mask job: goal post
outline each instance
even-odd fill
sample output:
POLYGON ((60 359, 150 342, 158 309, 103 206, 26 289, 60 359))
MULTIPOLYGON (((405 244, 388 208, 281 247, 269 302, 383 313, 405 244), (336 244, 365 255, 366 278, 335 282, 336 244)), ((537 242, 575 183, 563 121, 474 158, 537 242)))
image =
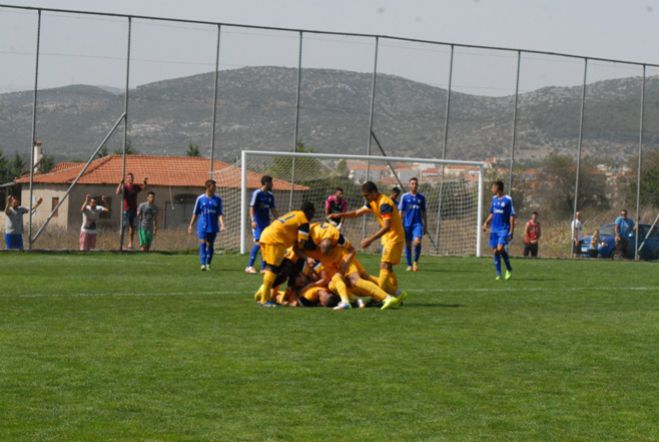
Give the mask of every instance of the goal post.
MULTIPOLYGON (((414 176, 419 182, 419 190, 426 198, 428 225, 428 233, 423 240, 423 255, 481 256, 483 208, 483 181, 485 166, 484 162, 420 158, 298 152, 242 150, 240 165, 240 251, 243 255, 248 251, 252 241, 249 211, 251 193, 260 186, 260 176, 271 175, 274 179, 273 193, 277 210, 281 214, 297 209, 303 201, 312 201, 316 208, 315 221, 325 220, 325 200, 338 188, 343 188, 349 211, 364 205, 360 190, 361 184, 369 180, 375 182, 380 192, 390 196, 394 187, 402 188, 401 196, 408 191, 409 180, 414 176)), ((346 218, 342 227, 344 233, 354 244, 358 244, 363 236, 375 233, 378 223, 346 218)), ((372 247, 372 251, 377 251, 377 247, 372 247)))

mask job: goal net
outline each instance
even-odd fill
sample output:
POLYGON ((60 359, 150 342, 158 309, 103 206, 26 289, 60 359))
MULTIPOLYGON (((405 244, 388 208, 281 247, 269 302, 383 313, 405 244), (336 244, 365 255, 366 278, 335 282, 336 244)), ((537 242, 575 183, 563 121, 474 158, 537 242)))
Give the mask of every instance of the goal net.
MULTIPOLYGON (((316 208, 315 222, 325 220, 325 204, 328 197, 338 188, 342 188, 350 211, 365 205, 360 188, 365 181, 373 181, 381 193, 391 195, 395 186, 402 190, 397 202, 408 190, 410 178, 417 177, 419 184, 418 191, 425 196, 427 206, 428 234, 423 236, 423 253, 435 255, 480 255, 481 245, 482 196, 484 163, 478 162, 431 159, 352 155, 253 151, 243 151, 241 158, 241 186, 239 231, 240 251, 244 254, 251 246, 252 240, 249 213, 249 205, 252 192, 260 187, 261 175, 271 175, 274 179, 273 192, 277 209, 280 215, 292 210, 297 210, 303 201, 312 201, 316 208)), ((377 222, 371 215, 361 218, 343 220, 342 231, 353 244, 359 244, 361 239, 376 232, 378 228, 377 222)), ((370 251, 377 252, 378 248, 374 243, 370 251)))

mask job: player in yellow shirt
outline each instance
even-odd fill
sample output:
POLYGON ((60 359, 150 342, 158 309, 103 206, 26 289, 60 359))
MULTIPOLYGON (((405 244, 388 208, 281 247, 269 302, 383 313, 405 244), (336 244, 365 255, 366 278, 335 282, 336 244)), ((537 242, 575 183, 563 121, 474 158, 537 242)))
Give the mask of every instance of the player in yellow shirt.
POLYGON ((382 310, 398 306, 406 294, 398 298, 391 296, 364 276, 368 276, 355 256, 356 252, 353 246, 343 236, 337 228, 328 223, 315 223, 310 226, 309 240, 305 244, 305 251, 306 255, 321 262, 326 270, 332 274, 328 288, 341 297, 341 302, 335 309, 350 309, 350 292, 360 296, 368 296, 383 302, 382 310), (346 285, 349 281, 351 288, 346 285))
POLYGON ((398 282, 394 270, 394 266, 400 263, 405 241, 405 236, 401 218, 396 206, 389 197, 379 192, 375 183, 368 181, 362 185, 361 191, 367 205, 354 211, 341 213, 330 214, 328 218, 337 220, 341 218, 357 218, 371 213, 375 216, 380 226, 379 230, 373 235, 362 240, 361 247, 368 248, 376 239, 381 239, 382 251, 378 285, 387 292, 393 294, 398 291, 398 282))
POLYGON ((292 247, 296 254, 301 249, 301 245, 309 239, 309 224, 315 213, 314 205, 310 202, 303 202, 301 210, 288 213, 273 221, 262 233, 259 242, 261 247, 262 257, 266 265, 263 275, 263 284, 255 296, 263 306, 275 306, 270 297, 274 283, 288 248, 292 247))

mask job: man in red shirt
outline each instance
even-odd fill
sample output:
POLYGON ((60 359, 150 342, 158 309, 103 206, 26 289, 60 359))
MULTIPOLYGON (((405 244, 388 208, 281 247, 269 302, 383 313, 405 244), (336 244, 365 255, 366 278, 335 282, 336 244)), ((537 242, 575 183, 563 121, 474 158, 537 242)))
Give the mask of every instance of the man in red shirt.
POLYGON ((528 257, 530 253, 530 255, 535 258, 538 256, 538 241, 541 235, 541 230, 540 223, 537 221, 538 217, 538 212, 533 212, 530 220, 526 223, 524 237, 524 257, 528 257))
MULTIPOLYGON (((141 191, 146 190, 148 178, 144 177, 143 185, 134 184, 134 174, 129 172, 126 176, 126 180, 122 179, 116 190, 116 194, 120 196, 123 192, 123 228, 128 228, 129 236, 128 249, 132 249, 137 212, 137 196, 141 191)), ((123 235, 121 247, 123 250, 123 235)))
MULTIPOLYGON (((337 187, 334 193, 328 197, 325 203, 325 215, 328 216, 334 213, 344 213, 348 211, 348 204, 346 199, 344 196, 344 191, 341 187, 337 187)), ((334 221, 330 222, 340 229, 341 223, 337 223, 334 221)))

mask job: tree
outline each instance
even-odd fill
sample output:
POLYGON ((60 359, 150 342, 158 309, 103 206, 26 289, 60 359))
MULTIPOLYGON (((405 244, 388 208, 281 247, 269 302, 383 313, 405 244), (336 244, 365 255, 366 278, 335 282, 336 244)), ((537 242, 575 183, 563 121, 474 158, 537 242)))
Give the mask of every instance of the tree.
POLYGON ((104 145, 99 151, 96 156, 96 158, 101 158, 107 156, 109 153, 107 147, 104 145))
POLYGON ((12 179, 14 179, 21 176, 29 171, 28 166, 22 157, 16 152, 13 159, 9 162, 9 171, 12 179))
MULTIPOLYGON (((135 154, 139 153, 134 148, 132 144, 132 141, 130 137, 126 137, 126 154, 128 155, 135 154)), ((116 154, 122 154, 123 152, 123 147, 124 146, 120 147, 113 152, 116 154)))
POLYGON ((54 157, 46 154, 44 154, 41 159, 39 163, 39 172, 42 173, 46 173, 52 170, 55 165, 55 161, 54 157))
MULTIPOLYGON (((572 156, 561 154, 551 154, 540 166, 540 189, 542 193, 539 197, 542 207, 546 208, 556 215, 567 215, 572 214, 574 202, 576 170, 576 161, 572 156)), ((579 178, 579 188, 577 204, 578 210, 591 207, 608 208, 608 198, 606 194, 606 176, 595 165, 592 159, 584 156, 581 160, 581 166, 579 178)))
POLYGON ((347 163, 345 159, 342 159, 337 162, 336 167, 336 175, 342 177, 347 177, 349 173, 347 163))
MULTIPOLYGON (((295 182, 306 181, 324 178, 323 171, 328 171, 317 158, 308 158, 295 158, 295 167, 294 176, 295 182)), ((269 174, 276 178, 287 180, 292 180, 293 162, 293 158, 289 157, 275 157, 271 167, 268 171, 269 174)), ((302 142, 298 142, 296 148, 296 152, 301 153, 310 153, 314 152, 314 148, 306 148, 302 142)))
MULTIPOLYGON (((659 208, 659 149, 643 154, 642 159, 640 178, 640 201, 641 207, 646 207, 651 206, 655 208, 659 208)), ((626 201, 630 206, 635 205, 636 201, 637 186, 636 177, 636 173, 629 177, 627 190, 626 201)), ((636 172, 638 161, 638 156, 630 160, 629 167, 636 172)))
POLYGON ((191 143, 189 143, 186 153, 187 156, 194 157, 199 157, 200 155, 200 150, 198 145, 191 143))

